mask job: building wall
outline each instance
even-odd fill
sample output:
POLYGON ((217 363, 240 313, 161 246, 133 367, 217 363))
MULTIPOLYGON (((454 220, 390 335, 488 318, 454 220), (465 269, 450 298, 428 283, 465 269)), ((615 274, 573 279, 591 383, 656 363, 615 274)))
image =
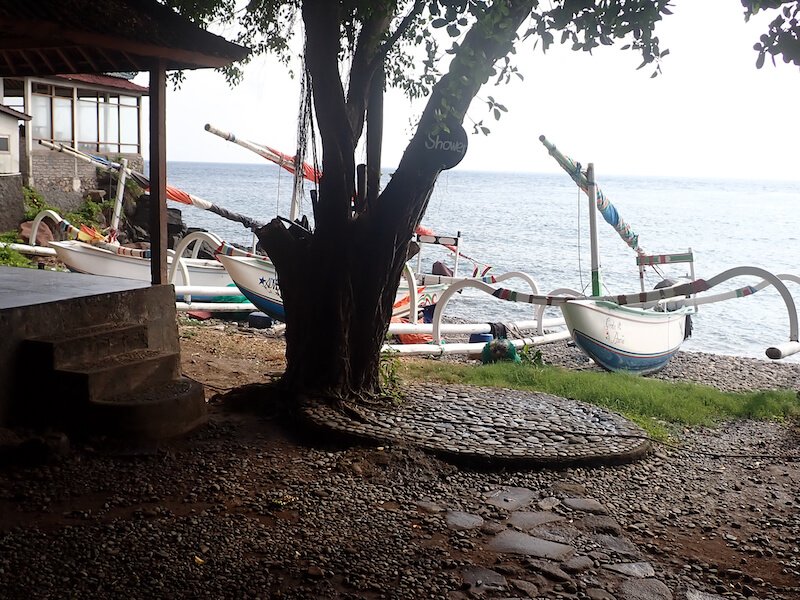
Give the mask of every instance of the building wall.
MULTIPOLYGON (((42 194, 48 203, 64 210, 72 210, 81 204, 89 191, 98 189, 97 176, 97 168, 92 165, 67 154, 47 149, 43 147, 33 148, 32 157, 32 177, 33 187, 42 194)), ((143 172, 144 163, 141 155, 125 155, 129 162, 128 166, 133 170, 143 172)), ((110 190, 106 189, 106 200, 111 198, 110 190)), ((110 158, 117 161, 120 156, 116 155, 110 158)))
POLYGON ((0 175, 7 174, 17 174, 20 172, 19 163, 19 130, 18 119, 6 114, 0 113, 0 135, 9 137, 9 152, 0 151, 0 175))
POLYGON ((0 174, 0 232, 11 231, 16 231, 19 224, 23 219, 24 209, 22 189, 22 176, 19 174, 8 175, 0 174))

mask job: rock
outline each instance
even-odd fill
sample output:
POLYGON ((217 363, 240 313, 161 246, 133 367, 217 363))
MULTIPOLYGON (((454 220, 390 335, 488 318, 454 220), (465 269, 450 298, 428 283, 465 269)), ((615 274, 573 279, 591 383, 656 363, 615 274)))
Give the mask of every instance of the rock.
POLYGON ((617 536, 621 535, 622 529, 618 522, 611 516, 590 514, 576 522, 576 525, 592 532, 617 536))
POLYGON ((325 577, 324 572, 319 566, 313 565, 309 566, 306 572, 307 576, 312 579, 321 579, 325 577))
POLYGON ((602 550, 606 552, 610 552, 631 557, 639 557, 640 553, 636 546, 627 538, 601 534, 592 536, 593 541, 602 546, 602 550))
POLYGON ((460 511, 447 511, 445 518, 448 528, 454 530, 469 530, 478 528, 482 526, 484 522, 484 519, 478 515, 476 515, 460 511))
POLYGON ((564 517, 548 511, 536 511, 532 512, 526 511, 515 511, 508 518, 507 523, 526 531, 543 524, 559 521, 563 521, 564 517))
POLYGON ((712 594, 696 590, 697 589, 689 588, 686 591, 686 600, 724 600, 724 597, 716 594, 712 594))
POLYGON ((561 503, 559 499, 554 497, 549 497, 541 499, 537 504, 540 509, 544 511, 550 511, 561 503))
POLYGON ((587 588, 586 593, 587 597, 591 600, 617 600, 615 596, 606 590, 598 588, 587 588))
POLYGON ((594 562, 589 556, 576 556, 569 559, 562 564, 563 570, 569 573, 577 573, 585 571, 592 568, 594 566, 594 562))
POLYGON ((534 584, 530 582, 524 580, 518 579, 511 579, 510 584, 520 591, 524 592, 528 597, 533 598, 537 597, 539 595, 539 591, 538 587, 534 584))
POLYGON ((429 501, 418 501, 414 503, 420 511, 433 514, 438 513, 444 512, 445 509, 437 504, 429 501))
POLYGON ((495 571, 479 566, 474 566, 462 571, 462 580, 469 590, 475 593, 482 593, 489 590, 501 590, 507 587, 507 581, 505 577, 495 571))
POLYGON ((579 511, 605 515, 608 511, 601 503, 594 499, 588 498, 566 498, 561 502, 569 508, 579 511))
POLYGON ((625 563, 607 564, 603 565, 604 568, 630 577, 643 578, 653 577, 655 574, 654 570, 651 564, 647 562, 639 562, 635 563, 625 563))
POLYGON ((575 548, 571 546, 549 541, 531 536, 522 532, 507 530, 499 533, 490 540, 486 547, 496 552, 519 554, 541 558, 547 558, 555 560, 563 560, 575 553, 575 548))
POLYGON ((19 235, 23 242, 30 245, 44 246, 48 246, 50 241, 54 240, 53 233, 45 221, 42 221, 38 227, 35 244, 31 243, 30 238, 33 221, 28 221, 20 224, 19 229, 19 235))
POLYGON ((629 579, 620 584, 617 594, 619 600, 672 600, 673 596, 668 587, 663 583, 655 579, 629 579))
POLYGON ((541 574, 549 580, 561 583, 571 581, 570 575, 554 564, 550 562, 540 560, 530 559, 525 563, 532 569, 541 574))
POLYGON ((552 485, 553 492, 568 493, 577 496, 583 496, 587 493, 584 485, 578 483, 568 482, 557 482, 552 485))
POLYGON ((528 505, 533 500, 535 493, 529 489, 518 487, 505 487, 492 491, 486 495, 486 502, 491 505, 510 511, 515 511, 528 505))

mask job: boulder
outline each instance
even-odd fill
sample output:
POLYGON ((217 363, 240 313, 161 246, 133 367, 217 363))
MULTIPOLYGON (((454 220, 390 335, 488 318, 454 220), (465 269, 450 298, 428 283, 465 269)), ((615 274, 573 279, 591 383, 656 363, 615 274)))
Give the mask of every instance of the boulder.
POLYGON ((28 221, 20 224, 19 229, 19 234, 24 243, 32 245, 43 246, 47 246, 49 242, 54 240, 53 232, 45 222, 41 222, 37 230, 36 240, 35 244, 31 244, 30 239, 33 221, 28 221))

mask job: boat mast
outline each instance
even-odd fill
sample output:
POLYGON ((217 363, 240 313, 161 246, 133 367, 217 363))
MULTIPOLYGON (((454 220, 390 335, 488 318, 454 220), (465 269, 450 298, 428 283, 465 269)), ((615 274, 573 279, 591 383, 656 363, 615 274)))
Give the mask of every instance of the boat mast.
POLYGON ((597 228, 596 212, 595 210, 597 194, 597 188, 594 175, 594 163, 589 163, 587 170, 589 209, 590 244, 591 258, 591 279, 592 291, 591 295, 594 297, 600 296, 600 282, 599 259, 597 228))
POLYGON ((117 174, 117 183, 115 201, 111 223, 111 228, 113 232, 118 232, 121 216, 128 169, 127 168, 128 162, 126 158, 121 158, 117 174))

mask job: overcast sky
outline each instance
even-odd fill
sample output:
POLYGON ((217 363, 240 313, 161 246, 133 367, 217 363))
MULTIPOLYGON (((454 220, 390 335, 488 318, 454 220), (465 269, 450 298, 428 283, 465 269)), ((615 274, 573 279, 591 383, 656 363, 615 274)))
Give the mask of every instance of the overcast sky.
MULTIPOLYGON (((527 45, 518 50, 518 64, 526 80, 497 88, 485 86, 467 115, 476 121, 482 119, 493 129, 489 136, 470 135, 468 155, 456 169, 502 171, 555 172, 559 169, 537 140, 543 133, 564 152, 583 163, 594 162, 598 171, 616 175, 800 180, 800 123, 796 108, 800 102, 800 68, 782 63, 774 67, 769 60, 761 70, 755 69, 756 54, 752 47, 766 27, 764 18, 745 24, 739 0, 675 0, 672 14, 656 27, 662 48, 670 48, 659 77, 650 80, 650 67, 637 71, 640 55, 614 47, 598 49, 592 56, 556 46, 545 55, 527 45), (482 100, 491 95, 510 110, 497 123, 488 115, 482 100)), ((167 95, 167 148, 169 161, 240 162, 264 162, 260 157, 202 130, 206 122, 245 138, 294 153, 299 86, 273 58, 260 58, 247 68, 244 82, 231 90, 221 75, 210 71, 187 72, 183 87, 167 95)), ((413 131, 412 124, 424 105, 411 103, 396 92, 386 98, 383 166, 396 166, 413 131)), ((136 81, 147 84, 146 74, 136 81)), ((471 130, 469 117, 464 126, 471 130)))

